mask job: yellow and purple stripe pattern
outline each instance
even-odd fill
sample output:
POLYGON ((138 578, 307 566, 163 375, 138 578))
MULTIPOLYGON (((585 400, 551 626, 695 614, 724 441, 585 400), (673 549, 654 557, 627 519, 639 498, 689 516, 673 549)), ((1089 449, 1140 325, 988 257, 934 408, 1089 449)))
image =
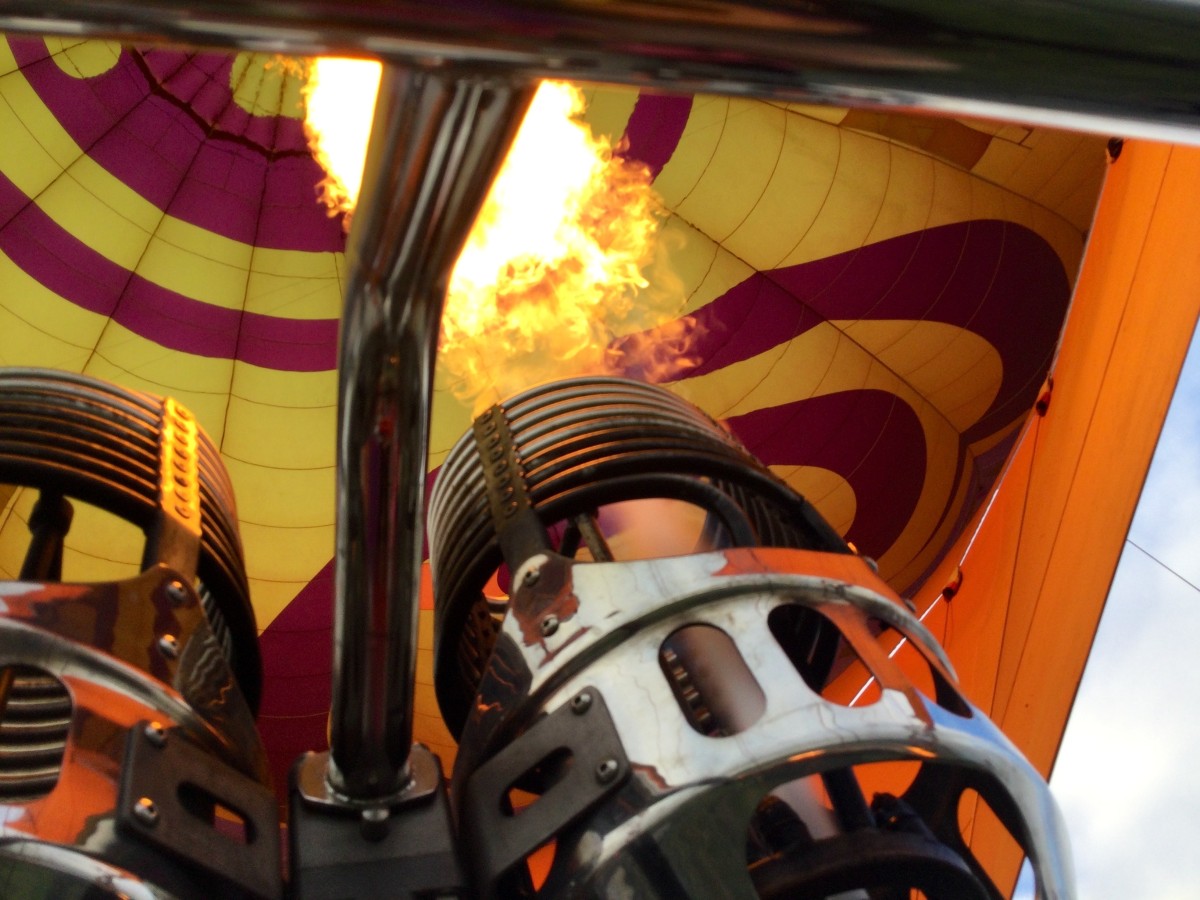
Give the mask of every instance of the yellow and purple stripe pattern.
MULTIPOLYGON (((728 424, 748 447, 805 495, 903 591, 922 581, 987 494, 1052 360, 1104 168, 1103 141, 1048 130, 710 97, 668 97, 596 89, 588 117, 651 169, 670 214, 665 229, 677 289, 699 324, 699 364, 670 386, 728 424)), ((221 449, 234 482, 267 672, 261 725, 279 771, 324 740, 329 685, 336 339, 344 268, 342 227, 316 200, 322 172, 307 150, 300 121, 302 69, 262 56, 133 49, 106 43, 6 39, 0 47, 0 365, 50 365, 177 397, 194 412, 221 449)), ((71 535, 68 564, 80 579, 123 577, 137 567, 136 534, 123 541, 84 519, 71 535)), ((23 549, 30 497, 0 488, 0 577, 13 577, 23 549)), ((423 610, 416 728, 423 741, 451 751, 430 691, 429 613, 423 610)), ((436 394, 430 473, 469 423, 470 410, 440 388, 436 394)))

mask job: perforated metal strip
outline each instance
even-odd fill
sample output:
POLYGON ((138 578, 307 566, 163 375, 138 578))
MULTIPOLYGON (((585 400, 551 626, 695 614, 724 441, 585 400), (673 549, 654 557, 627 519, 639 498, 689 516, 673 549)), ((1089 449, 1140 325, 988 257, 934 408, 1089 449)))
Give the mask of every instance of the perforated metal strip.
POLYGON ((162 563, 189 579, 195 578, 201 544, 201 520, 197 423, 190 412, 169 397, 163 399, 159 435, 159 507, 155 529, 147 548, 147 564, 162 563))

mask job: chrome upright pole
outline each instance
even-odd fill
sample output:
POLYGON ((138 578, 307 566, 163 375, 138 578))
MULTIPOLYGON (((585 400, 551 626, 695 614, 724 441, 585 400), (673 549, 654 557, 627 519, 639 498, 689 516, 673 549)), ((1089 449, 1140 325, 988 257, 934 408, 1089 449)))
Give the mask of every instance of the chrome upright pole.
POLYGON ((359 208, 355 211, 347 257, 349 272, 340 334, 333 697, 331 710, 330 753, 325 780, 335 802, 380 807, 401 801, 416 788, 409 766, 430 403, 441 312, 452 268, 529 99, 527 85, 451 69, 421 70, 385 65, 359 208))

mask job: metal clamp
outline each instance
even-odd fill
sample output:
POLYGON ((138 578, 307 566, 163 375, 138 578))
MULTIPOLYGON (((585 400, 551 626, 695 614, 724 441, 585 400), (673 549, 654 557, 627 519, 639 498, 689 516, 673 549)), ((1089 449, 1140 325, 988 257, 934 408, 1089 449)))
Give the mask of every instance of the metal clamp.
POLYGON ((465 834, 477 872, 486 873, 480 888, 486 897, 494 890, 494 880, 619 789, 630 776, 630 764, 601 693, 590 686, 576 694, 571 700, 540 721, 472 773, 466 783, 461 810, 465 834), (514 817, 509 811, 508 791, 521 784, 542 789, 540 797, 514 817), (564 771, 554 773, 555 761, 562 762, 564 771), (550 783, 538 785, 528 783, 539 780, 550 783))
POLYGON ((128 735, 122 775, 117 820, 123 830, 256 897, 276 898, 283 894, 277 809, 274 795, 261 784, 224 765, 188 741, 184 735, 167 730, 157 722, 142 721, 128 735), (223 808, 241 821, 231 823, 232 834, 222 833, 217 809, 223 808))

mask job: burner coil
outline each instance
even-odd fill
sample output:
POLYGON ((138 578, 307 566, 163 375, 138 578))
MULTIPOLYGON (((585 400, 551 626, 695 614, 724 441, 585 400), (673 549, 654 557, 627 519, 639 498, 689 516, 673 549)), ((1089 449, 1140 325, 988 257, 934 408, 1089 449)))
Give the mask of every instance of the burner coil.
MULTIPOLYGON (((117 387, 83 375, 50 370, 9 368, 0 370, 0 482, 29 486, 48 494, 73 497, 127 520, 150 535, 161 513, 160 498, 162 473, 161 446, 165 401, 153 395, 117 387)), ((201 530, 197 577, 200 597, 215 634, 222 643, 241 690, 252 710, 257 709, 261 688, 261 662, 239 534, 233 488, 217 450, 203 430, 197 428, 196 459, 201 530)))
POLYGON ((460 731, 494 642, 498 608, 483 596, 484 587, 502 565, 515 572, 530 555, 541 550, 574 555, 575 544, 601 530, 595 513, 609 504, 654 498, 684 501, 705 511, 704 540, 708 546, 772 546, 849 553, 847 545, 806 501, 747 452, 738 441, 703 412, 662 387, 612 377, 582 377, 533 388, 485 412, 448 455, 431 496, 428 519, 435 602, 435 681, 443 716, 454 735, 460 731))

